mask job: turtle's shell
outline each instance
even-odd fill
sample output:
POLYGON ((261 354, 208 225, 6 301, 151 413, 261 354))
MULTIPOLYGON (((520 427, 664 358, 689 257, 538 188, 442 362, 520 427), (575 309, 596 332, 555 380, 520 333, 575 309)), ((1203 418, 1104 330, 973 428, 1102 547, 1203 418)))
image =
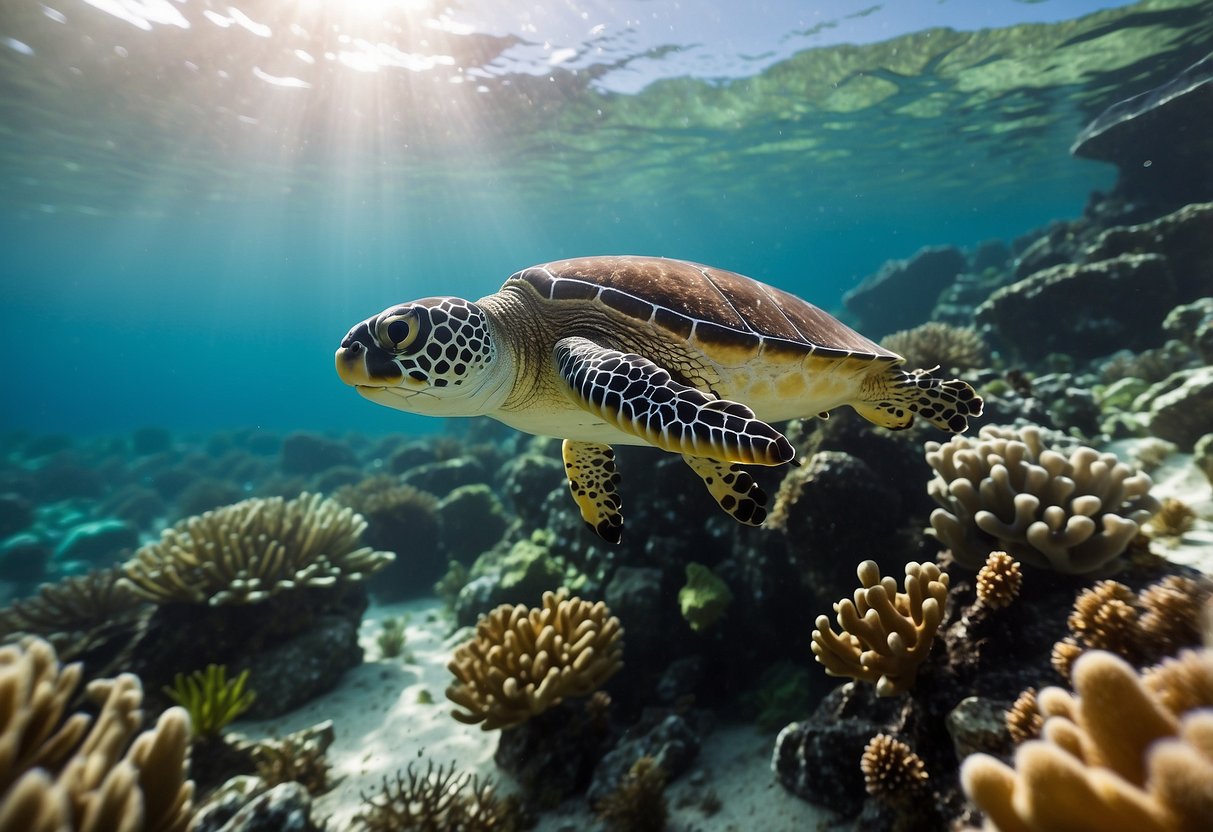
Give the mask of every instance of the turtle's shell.
POLYGON ((547 301, 585 303, 596 301, 640 322, 646 322, 684 340, 696 339, 708 346, 737 349, 772 348, 828 357, 849 357, 896 361, 901 357, 861 335, 817 307, 787 292, 732 272, 681 260, 634 256, 604 256, 562 260, 526 269, 513 275, 502 288, 525 282, 547 301))

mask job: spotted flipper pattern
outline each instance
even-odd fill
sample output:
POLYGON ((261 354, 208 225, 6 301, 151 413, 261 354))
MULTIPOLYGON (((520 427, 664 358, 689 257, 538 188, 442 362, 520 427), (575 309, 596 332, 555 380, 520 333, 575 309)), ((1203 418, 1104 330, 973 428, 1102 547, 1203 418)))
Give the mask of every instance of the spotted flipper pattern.
POLYGON ((796 453, 785 436, 761 420, 744 404, 718 398, 673 380, 670 373, 642 356, 607 349, 585 338, 571 337, 558 340, 554 355, 560 374, 581 406, 620 429, 637 436, 666 451, 733 462, 771 466, 790 462, 796 453))
POLYGON ((712 459, 683 454, 683 458, 705 483, 709 492, 723 510, 740 523, 753 526, 760 526, 766 518, 767 495, 757 484, 751 475, 735 463, 727 463, 712 459))
POLYGON ((958 379, 940 379, 931 375, 938 367, 929 370, 918 369, 909 372, 891 368, 885 376, 873 379, 864 389, 864 401, 855 403, 855 410, 868 420, 878 425, 895 430, 908 428, 916 415, 949 432, 961 433, 968 429, 968 418, 982 415, 983 400, 968 383, 958 379))
POLYGON ((617 489, 620 478, 615 463, 613 449, 608 445, 564 439, 562 446, 562 454, 567 478, 572 495, 586 524, 605 541, 614 544, 620 542, 623 522, 621 503, 617 489))

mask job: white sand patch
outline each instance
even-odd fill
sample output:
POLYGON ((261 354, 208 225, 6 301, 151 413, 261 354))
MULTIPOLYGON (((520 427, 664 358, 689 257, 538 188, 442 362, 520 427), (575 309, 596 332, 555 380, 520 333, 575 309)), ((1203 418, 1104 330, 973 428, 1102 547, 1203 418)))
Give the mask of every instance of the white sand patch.
MULTIPOLYGON (((485 732, 452 719, 444 691, 451 677, 446 665, 453 647, 445 637, 450 624, 434 617, 442 607, 434 598, 368 609, 359 634, 367 662, 347 673, 336 689, 289 714, 272 720, 238 722, 233 729, 251 738, 282 735, 332 718, 336 737, 327 754, 334 778, 344 778, 332 791, 316 800, 317 817, 331 816, 331 829, 347 829, 362 803, 360 792, 378 790, 384 776, 392 776, 411 762, 455 763, 460 771, 493 776, 504 792, 514 789, 510 777, 497 770, 492 758, 497 745, 497 732, 485 732), (383 618, 407 615, 405 658, 381 658, 376 640, 383 618), (423 689, 433 696, 434 704, 420 704, 417 697, 423 689)), ((751 725, 723 726, 704 738, 701 752, 689 771, 668 786, 671 832, 816 829, 830 814, 790 794, 776 783, 769 764, 775 738, 751 725), (706 797, 712 793, 719 801, 719 809, 709 815, 703 808, 706 797)), ((597 820, 580 795, 540 817, 536 832, 592 829, 597 820)))

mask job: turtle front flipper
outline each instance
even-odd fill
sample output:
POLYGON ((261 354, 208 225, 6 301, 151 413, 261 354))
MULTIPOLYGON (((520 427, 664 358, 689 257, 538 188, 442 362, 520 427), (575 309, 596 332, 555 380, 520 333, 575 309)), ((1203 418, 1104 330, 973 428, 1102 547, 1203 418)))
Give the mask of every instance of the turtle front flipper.
POLYGON ((735 463, 726 463, 713 459, 683 454, 684 460, 702 479, 713 497, 723 510, 739 522, 747 525, 760 526, 766 518, 767 496, 751 475, 735 463))
POLYGON ((791 461, 796 453, 788 440, 779 431, 757 418, 752 410, 741 403, 717 398, 674 380, 668 372, 642 356, 608 349, 582 337, 567 337, 556 342, 554 356, 560 373, 578 404, 618 428, 666 451, 727 461, 772 466, 791 461))
POLYGON ((904 429, 910 425, 915 415, 925 419, 941 429, 955 433, 961 433, 968 429, 968 418, 980 416, 983 410, 983 400, 969 384, 959 379, 941 379, 932 375, 935 369, 906 371, 896 368, 892 368, 882 375, 870 378, 863 388, 863 400, 854 402, 853 406, 858 413, 875 424, 895 430, 904 429))
POLYGON ((620 542, 622 529, 621 501, 617 491, 619 480, 612 448, 608 445, 565 439, 562 444, 562 455, 571 493, 579 508, 582 518, 593 531, 606 541, 613 544, 620 542))

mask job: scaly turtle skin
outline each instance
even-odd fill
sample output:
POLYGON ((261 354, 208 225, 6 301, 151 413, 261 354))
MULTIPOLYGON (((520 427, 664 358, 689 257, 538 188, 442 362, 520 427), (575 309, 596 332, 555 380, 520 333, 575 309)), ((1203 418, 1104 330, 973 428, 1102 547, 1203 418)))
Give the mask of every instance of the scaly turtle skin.
POLYGON ((826 413, 846 403, 871 422, 894 430, 909 427, 915 414, 952 433, 966 430, 969 417, 981 415, 982 401, 967 382, 934 378, 929 370, 902 371, 903 358, 877 345, 814 306, 790 294, 734 273, 678 260, 625 256, 570 259, 529 268, 512 275, 499 291, 474 303, 451 297, 428 298, 390 308, 350 329, 335 356, 338 375, 367 399, 407 412, 439 416, 487 415, 524 432, 563 438, 565 471, 583 518, 605 541, 618 542, 622 525, 612 444, 651 445, 683 456, 721 507, 740 522, 757 526, 764 520, 766 496, 739 464, 780 465, 794 459, 792 444, 768 423, 826 413))

